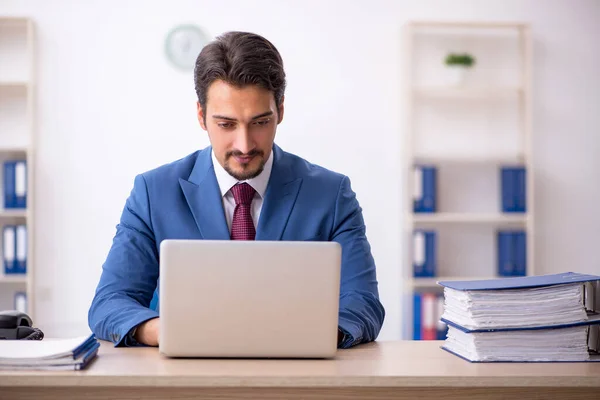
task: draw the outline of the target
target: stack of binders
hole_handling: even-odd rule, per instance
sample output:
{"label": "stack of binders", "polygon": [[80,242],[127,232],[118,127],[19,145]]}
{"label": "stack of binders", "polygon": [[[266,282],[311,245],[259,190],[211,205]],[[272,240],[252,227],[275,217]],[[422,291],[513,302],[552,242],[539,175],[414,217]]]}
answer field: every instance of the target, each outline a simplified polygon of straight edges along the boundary
{"label": "stack of binders", "polygon": [[84,370],[96,358],[100,344],[93,334],[85,336],[63,339],[25,340],[0,340],[0,370],[14,371],[19,370]]}
{"label": "stack of binders", "polygon": [[571,362],[600,361],[600,276],[570,273],[473,281],[446,281],[438,282],[444,289],[444,312],[441,319],[448,325],[448,334],[442,348],[471,362]]}

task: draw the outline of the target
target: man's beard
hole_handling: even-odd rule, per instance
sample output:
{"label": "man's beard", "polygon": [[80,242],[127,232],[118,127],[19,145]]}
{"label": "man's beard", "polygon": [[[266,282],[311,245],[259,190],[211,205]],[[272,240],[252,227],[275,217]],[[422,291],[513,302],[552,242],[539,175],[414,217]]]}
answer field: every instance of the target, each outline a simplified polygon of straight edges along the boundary
{"label": "man's beard", "polygon": [[[224,167],[225,171],[230,175],[239,181],[248,180],[254,178],[260,174],[263,170],[266,162],[264,158],[264,153],[259,150],[253,150],[247,154],[237,151],[233,151],[226,153]],[[261,157],[259,167],[255,170],[244,170],[238,173],[232,170],[229,164],[229,159],[234,156],[244,156]],[[243,164],[240,165],[244,168]]]}

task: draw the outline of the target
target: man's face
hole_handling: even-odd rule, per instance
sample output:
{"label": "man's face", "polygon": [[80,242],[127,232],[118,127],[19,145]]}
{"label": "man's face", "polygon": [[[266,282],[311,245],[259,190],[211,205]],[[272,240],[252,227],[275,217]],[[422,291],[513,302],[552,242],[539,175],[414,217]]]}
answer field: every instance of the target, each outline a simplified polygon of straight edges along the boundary
{"label": "man's face", "polygon": [[198,119],[202,128],[207,131],[217,160],[230,175],[239,180],[251,179],[261,173],[267,160],[271,153],[277,126],[283,119],[283,98],[278,111],[272,92],[255,85],[250,85],[240,88],[232,86],[218,79],[209,86],[207,95],[206,110],[202,110],[201,105],[197,103]]}

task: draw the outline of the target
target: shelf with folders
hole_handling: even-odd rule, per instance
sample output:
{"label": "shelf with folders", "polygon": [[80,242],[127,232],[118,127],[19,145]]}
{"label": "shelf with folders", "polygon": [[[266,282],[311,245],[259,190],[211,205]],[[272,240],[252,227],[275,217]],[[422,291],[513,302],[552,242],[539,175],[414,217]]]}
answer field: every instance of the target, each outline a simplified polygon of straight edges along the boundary
{"label": "shelf with folders", "polygon": [[0,56],[3,60],[0,64],[0,167],[2,171],[0,175],[0,233],[2,237],[0,252],[2,263],[0,270],[0,310],[9,310],[14,309],[26,312],[33,318],[33,290],[34,286],[33,239],[34,220],[33,209],[33,192],[34,136],[33,131],[34,77],[33,68],[34,62],[33,23],[27,18],[0,17]]}
{"label": "shelf with folders", "polygon": [[[438,280],[477,280],[497,277],[529,275],[534,273],[533,234],[534,221],[531,134],[531,43],[529,27],[525,24],[499,24],[424,21],[407,24],[405,35],[406,84],[405,91],[407,121],[404,165],[406,195],[403,231],[404,235],[403,294],[403,335],[405,339],[425,339],[417,323],[426,320],[416,306],[422,307],[421,293],[443,293]],[[451,65],[450,59],[471,59],[468,65]]]}

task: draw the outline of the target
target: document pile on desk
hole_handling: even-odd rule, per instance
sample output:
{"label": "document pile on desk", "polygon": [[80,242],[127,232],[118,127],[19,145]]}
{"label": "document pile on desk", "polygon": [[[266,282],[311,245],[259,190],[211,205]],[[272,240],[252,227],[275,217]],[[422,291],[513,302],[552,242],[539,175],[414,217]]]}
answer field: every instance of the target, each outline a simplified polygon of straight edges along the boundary
{"label": "document pile on desk", "polygon": [[93,335],[67,339],[19,340],[0,340],[0,370],[80,370],[86,368],[92,360],[96,357],[99,346],[99,343]]}
{"label": "document pile on desk", "polygon": [[543,362],[566,361],[600,361],[600,276],[570,273],[552,275],[521,277],[475,281],[443,281],[438,283],[444,287],[444,311],[441,320],[448,325],[448,335],[442,348],[471,362]]}

